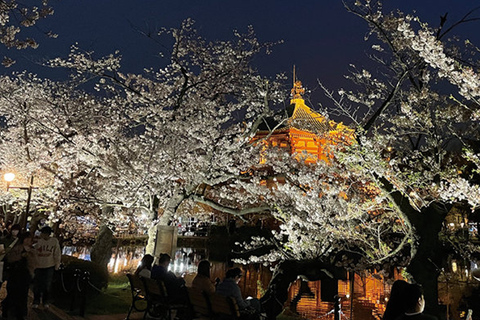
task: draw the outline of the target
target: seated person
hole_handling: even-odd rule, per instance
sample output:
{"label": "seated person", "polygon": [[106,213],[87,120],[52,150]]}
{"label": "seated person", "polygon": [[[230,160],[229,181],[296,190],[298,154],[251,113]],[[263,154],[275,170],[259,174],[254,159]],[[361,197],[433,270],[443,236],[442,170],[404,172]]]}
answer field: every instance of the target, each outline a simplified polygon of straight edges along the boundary
{"label": "seated person", "polygon": [[146,254],[142,259],[139,266],[138,267],[135,272],[135,275],[146,278],[150,278],[151,276],[151,272],[152,266],[154,259],[150,254]]}
{"label": "seated person", "polygon": [[240,268],[234,268],[227,271],[225,279],[220,283],[218,285],[216,289],[216,293],[223,296],[229,297],[233,297],[236,301],[240,311],[245,310],[253,310],[259,313],[261,308],[260,303],[257,299],[250,299],[244,300],[242,296],[240,288],[238,284],[242,276],[242,272]]}
{"label": "seated person", "polygon": [[404,296],[405,310],[404,314],[396,319],[403,320],[437,320],[437,318],[433,316],[423,313],[425,306],[425,302],[422,288],[416,284],[409,284],[403,292]]}
{"label": "seated person", "polygon": [[192,284],[192,288],[194,288],[200,291],[200,292],[204,292],[210,295],[214,293],[215,291],[215,287],[214,283],[210,278],[210,262],[207,260],[203,260],[199,263],[196,277],[193,279]]}
{"label": "seated person", "polygon": [[171,260],[170,255],[166,254],[161,254],[159,259],[157,265],[153,266],[151,272],[151,278],[155,280],[161,280],[165,285],[169,299],[174,302],[182,303],[187,301],[187,295],[184,278],[177,278],[174,273],[167,270]]}

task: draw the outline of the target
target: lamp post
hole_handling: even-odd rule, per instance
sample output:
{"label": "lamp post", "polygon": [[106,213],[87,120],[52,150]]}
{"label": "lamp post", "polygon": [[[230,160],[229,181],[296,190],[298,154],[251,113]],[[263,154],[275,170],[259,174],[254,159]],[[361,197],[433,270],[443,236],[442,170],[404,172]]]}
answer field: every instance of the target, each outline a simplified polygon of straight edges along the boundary
{"label": "lamp post", "polygon": [[15,174],[11,173],[5,173],[4,178],[4,179],[7,183],[7,191],[10,189],[14,189],[27,190],[27,199],[25,212],[21,215],[19,223],[22,227],[22,228],[26,229],[27,220],[28,218],[31,199],[32,191],[34,189],[33,185],[34,179],[33,174],[30,179],[30,183],[28,187],[24,187],[12,186],[10,185],[11,183],[15,178]]}

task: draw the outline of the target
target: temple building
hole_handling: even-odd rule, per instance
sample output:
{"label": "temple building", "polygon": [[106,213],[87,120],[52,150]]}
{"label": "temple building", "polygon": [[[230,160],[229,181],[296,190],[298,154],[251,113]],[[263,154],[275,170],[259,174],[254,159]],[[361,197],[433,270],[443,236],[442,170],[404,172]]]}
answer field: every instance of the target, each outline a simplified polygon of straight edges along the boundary
{"label": "temple building", "polygon": [[349,128],[341,123],[337,123],[332,120],[328,120],[322,115],[314,111],[306,105],[302,95],[306,92],[302,86],[301,82],[295,79],[291,93],[290,105],[286,108],[287,120],[279,123],[270,118],[265,120],[253,140],[256,141],[262,141],[266,144],[266,148],[273,147],[289,148],[291,154],[304,154],[305,163],[311,163],[322,160],[327,162],[333,157],[330,146],[340,144],[350,145],[355,139],[354,130]]}

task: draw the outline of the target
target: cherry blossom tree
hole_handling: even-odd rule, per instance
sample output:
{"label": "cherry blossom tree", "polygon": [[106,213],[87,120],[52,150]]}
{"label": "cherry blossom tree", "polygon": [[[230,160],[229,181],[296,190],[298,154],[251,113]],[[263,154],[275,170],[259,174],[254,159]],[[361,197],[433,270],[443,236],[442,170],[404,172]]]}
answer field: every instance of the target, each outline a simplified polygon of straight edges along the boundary
{"label": "cherry blossom tree", "polygon": [[[54,221],[64,218],[69,206],[73,206],[80,194],[94,194],[99,187],[91,177],[96,175],[95,167],[98,163],[100,146],[99,141],[109,134],[109,130],[115,130],[115,124],[122,125],[115,110],[101,107],[108,101],[74,89],[67,85],[39,78],[31,74],[22,73],[1,77],[1,112],[4,118],[5,124],[1,132],[2,140],[0,147],[2,151],[1,161],[3,171],[16,173],[17,179],[14,185],[27,186],[33,176],[35,187],[33,201],[39,211],[48,211]],[[26,193],[19,189],[16,196],[24,199],[18,203],[24,204]],[[82,184],[88,177],[91,182]],[[109,125],[104,129],[108,119]],[[16,191],[12,189],[9,195]]]}
{"label": "cherry blossom tree", "polygon": [[[253,163],[259,163],[256,148],[250,141],[262,116],[270,114],[270,101],[280,101],[282,97],[278,83],[262,78],[250,64],[254,56],[263,51],[268,51],[272,44],[262,44],[258,42],[251,27],[245,35],[235,32],[235,41],[208,42],[199,36],[193,28],[193,21],[186,20],[180,29],[161,30],[159,40],[169,44],[168,38],[173,36],[174,42],[171,49],[162,48],[165,56],[169,56],[164,65],[146,70],[144,74],[124,74],[120,72],[121,58],[119,53],[99,58],[74,46],[69,56],[52,60],[50,66],[68,68],[72,71],[70,81],[63,83],[56,83],[24,74],[4,79],[12,88],[6,89],[4,114],[8,115],[3,149],[12,151],[6,153],[2,162],[17,167],[34,167],[29,171],[44,170],[51,176],[57,215],[50,215],[54,219],[64,218],[65,211],[98,211],[98,217],[113,223],[128,222],[135,212],[141,227],[146,228],[158,222],[165,224],[179,214],[183,207],[209,201],[203,196],[207,186],[222,184],[240,175],[240,168],[247,168]],[[115,210],[100,211],[100,207],[111,207]],[[20,94],[20,87],[30,94]],[[13,150],[22,150],[18,155]],[[95,95],[89,88],[96,90]],[[17,147],[11,148],[13,142]]]}
{"label": "cherry blossom tree", "polygon": [[[445,242],[445,219],[449,213],[459,209],[473,212],[479,208],[479,109],[478,98],[479,76],[476,72],[478,61],[475,56],[479,49],[469,41],[462,42],[448,37],[459,24],[476,22],[475,9],[451,24],[445,15],[437,28],[432,28],[417,17],[399,12],[385,13],[379,1],[353,1],[345,3],[346,10],[368,22],[369,31],[367,41],[372,44],[372,60],[380,65],[375,73],[352,65],[352,73],[348,76],[359,90],[340,89],[335,93],[322,86],[332,101],[331,113],[350,119],[357,135],[357,143],[336,149],[331,164],[321,163],[307,166],[298,161],[298,155],[273,155],[269,162],[269,173],[257,171],[256,183],[244,184],[239,190],[248,190],[252,195],[251,202],[260,200],[281,223],[280,230],[269,239],[259,238],[244,246],[251,255],[249,261],[261,262],[284,261],[319,261],[322,269],[335,263],[352,269],[359,268],[405,266],[414,279],[424,285],[428,307],[435,311],[438,299],[437,281],[449,252],[462,252],[466,258],[474,258],[479,249],[464,243]],[[278,269],[266,295],[277,295],[276,300],[266,297],[265,301],[277,301],[279,295],[278,291],[286,288],[281,278],[293,279]],[[268,175],[272,175],[277,181],[262,191],[255,190]]]}
{"label": "cherry blossom tree", "polygon": [[371,176],[371,180],[386,193],[399,209],[399,218],[412,226],[410,234],[410,261],[407,269],[417,281],[423,284],[427,291],[427,306],[435,307],[437,299],[437,279],[445,260],[445,242],[439,241],[445,218],[452,208],[462,206],[474,212],[479,207],[478,178],[479,105],[478,100],[479,76],[475,71],[478,65],[475,55],[477,48],[468,41],[461,42],[449,37],[459,24],[477,21],[474,9],[458,21],[450,22],[445,14],[438,27],[432,28],[418,17],[400,12],[384,13],[381,3],[377,1],[356,1],[346,3],[347,10],[367,22],[370,30],[368,40],[372,45],[372,59],[380,65],[379,71],[375,73],[352,66],[351,80],[359,86],[358,91],[339,90],[338,95],[327,90],[338,112],[350,117],[355,125],[359,143],[349,150],[349,167],[353,165]]}
{"label": "cherry blossom tree", "polygon": [[[3,1],[0,5],[0,41],[7,49],[16,48],[14,49],[38,48],[38,42],[30,36],[24,36],[22,30],[31,27],[36,26],[38,21],[53,14],[53,10],[48,4],[48,0],[34,1],[30,4],[27,4],[20,1]],[[10,57],[4,56],[2,63],[3,65],[8,67],[16,62]],[[56,35],[50,31],[44,31],[43,33],[50,37],[56,37]]]}

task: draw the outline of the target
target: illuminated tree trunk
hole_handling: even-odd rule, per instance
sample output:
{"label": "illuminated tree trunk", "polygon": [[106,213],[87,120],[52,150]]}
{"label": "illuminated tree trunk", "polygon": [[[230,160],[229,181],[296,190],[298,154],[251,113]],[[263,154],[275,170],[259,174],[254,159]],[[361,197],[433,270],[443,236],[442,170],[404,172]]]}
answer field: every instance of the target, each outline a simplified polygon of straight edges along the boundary
{"label": "illuminated tree trunk", "polygon": [[[173,219],[175,215],[176,211],[180,205],[185,199],[184,194],[178,194],[177,196],[172,198],[168,203],[168,205],[161,215],[157,216],[158,220],[158,223],[151,226],[148,231],[148,237],[146,249],[146,253],[154,255],[158,255],[156,251],[157,251],[157,239],[159,226],[170,226]],[[176,241],[176,236],[174,240]],[[169,237],[169,241],[171,241]],[[176,247],[176,243],[174,244]]]}

